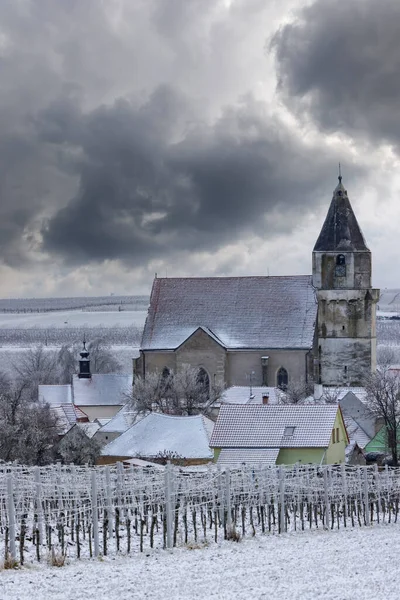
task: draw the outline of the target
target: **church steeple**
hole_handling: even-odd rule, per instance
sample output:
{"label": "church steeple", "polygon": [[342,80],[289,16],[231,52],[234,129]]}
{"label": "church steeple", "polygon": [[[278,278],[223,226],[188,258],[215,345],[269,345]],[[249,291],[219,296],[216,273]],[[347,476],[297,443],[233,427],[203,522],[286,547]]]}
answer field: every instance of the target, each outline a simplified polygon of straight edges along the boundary
{"label": "church steeple", "polygon": [[339,181],[334,191],[328,213],[313,251],[313,284],[316,290],[318,304],[317,345],[315,351],[316,367],[315,380],[326,385],[361,385],[365,373],[375,369],[376,361],[376,304],[380,292],[371,288],[371,253],[367,246],[351,205],[339,171]]}
{"label": "church steeple", "polygon": [[314,251],[354,251],[369,252],[365,240],[350,203],[347,192],[342,182],[342,177],[339,170],[339,182],[334,190],[332,199],[329,210],[321,231],[314,248]]}

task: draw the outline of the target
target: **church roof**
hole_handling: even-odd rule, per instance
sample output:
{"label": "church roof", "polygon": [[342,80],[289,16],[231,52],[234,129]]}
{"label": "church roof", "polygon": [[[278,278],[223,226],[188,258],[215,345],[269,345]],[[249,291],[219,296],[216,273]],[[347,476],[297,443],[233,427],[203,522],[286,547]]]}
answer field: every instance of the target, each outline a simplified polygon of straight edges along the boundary
{"label": "church roof", "polygon": [[208,328],[227,349],[275,349],[279,348],[296,349],[312,347],[317,307],[310,276],[276,277],[176,278],[158,278],[154,280],[149,309],[143,334],[141,350],[175,350],[199,327]]}
{"label": "church roof", "polygon": [[368,252],[369,250],[366,245],[363,235],[352,208],[346,190],[341,181],[341,176],[339,176],[339,182],[333,193],[333,196],[329,210],[321,231],[314,248],[314,252],[337,251],[361,251]]}

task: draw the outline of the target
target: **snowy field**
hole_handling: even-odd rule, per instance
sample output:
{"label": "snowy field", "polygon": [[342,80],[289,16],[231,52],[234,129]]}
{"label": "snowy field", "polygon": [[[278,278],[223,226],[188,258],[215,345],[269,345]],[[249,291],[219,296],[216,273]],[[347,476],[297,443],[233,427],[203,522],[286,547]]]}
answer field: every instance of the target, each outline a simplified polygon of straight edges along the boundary
{"label": "snowy field", "polygon": [[399,594],[396,559],[400,554],[400,525],[391,524],[351,530],[319,531],[249,538],[237,543],[231,542],[194,549],[178,548],[168,551],[154,551],[131,558],[120,556],[110,559],[76,561],[62,568],[39,565],[29,566],[17,571],[4,571],[0,573],[0,598],[14,600],[75,600],[80,597],[89,600],[151,599],[156,600],[223,600],[227,599],[244,600],[272,599],[283,600],[374,600],[379,597],[388,600],[398,600]]}
{"label": "snowy field", "polygon": [[43,313],[0,313],[0,329],[10,329],[21,328],[25,329],[36,328],[44,329],[53,328],[61,329],[75,327],[89,328],[106,327],[113,328],[118,327],[139,326],[143,326],[148,311],[139,310],[137,311],[96,311],[92,312],[71,310],[69,311],[58,311]]}

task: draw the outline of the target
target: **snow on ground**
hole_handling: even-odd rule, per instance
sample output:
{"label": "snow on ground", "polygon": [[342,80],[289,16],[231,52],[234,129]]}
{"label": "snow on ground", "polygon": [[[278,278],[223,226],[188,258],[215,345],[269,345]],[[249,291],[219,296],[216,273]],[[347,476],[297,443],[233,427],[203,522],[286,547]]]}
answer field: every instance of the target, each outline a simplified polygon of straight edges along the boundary
{"label": "snow on ground", "polygon": [[400,525],[391,524],[350,530],[299,532],[291,534],[250,538],[238,543],[228,542],[199,549],[178,548],[171,551],[157,551],[136,556],[75,561],[63,568],[30,566],[18,571],[4,571],[0,573],[0,598],[18,600],[75,600],[80,597],[89,600],[114,600],[127,599],[176,600],[274,599],[283,600],[374,600],[378,597],[393,600],[399,599],[399,588],[395,562],[400,553]]}
{"label": "snow on ground", "polygon": [[85,327],[89,328],[100,327],[119,327],[135,326],[142,327],[146,318],[147,311],[97,311],[91,312],[72,310],[67,311],[57,311],[42,313],[0,313],[0,328],[5,329],[54,328],[77,327]]}

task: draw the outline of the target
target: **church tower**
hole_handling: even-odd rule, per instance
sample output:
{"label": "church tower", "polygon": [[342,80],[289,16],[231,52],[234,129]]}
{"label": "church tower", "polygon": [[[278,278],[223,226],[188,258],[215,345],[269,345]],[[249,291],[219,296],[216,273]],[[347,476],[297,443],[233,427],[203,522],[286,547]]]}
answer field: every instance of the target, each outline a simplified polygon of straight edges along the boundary
{"label": "church tower", "polygon": [[316,290],[318,306],[316,355],[315,356],[315,378],[317,382],[328,386],[361,385],[364,373],[376,369],[376,306],[379,296],[379,290],[371,289],[371,253],[367,246],[342,182],[342,178],[339,174],[339,182],[333,193],[333,197],[328,213],[313,251],[313,284]]}

